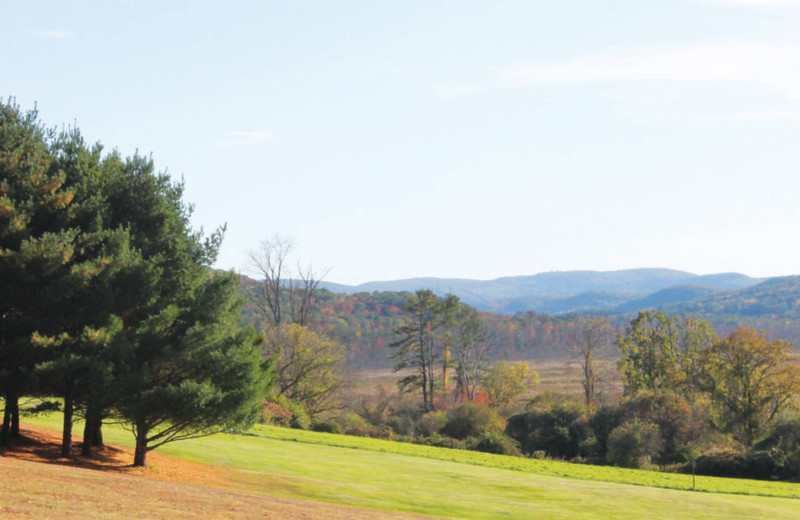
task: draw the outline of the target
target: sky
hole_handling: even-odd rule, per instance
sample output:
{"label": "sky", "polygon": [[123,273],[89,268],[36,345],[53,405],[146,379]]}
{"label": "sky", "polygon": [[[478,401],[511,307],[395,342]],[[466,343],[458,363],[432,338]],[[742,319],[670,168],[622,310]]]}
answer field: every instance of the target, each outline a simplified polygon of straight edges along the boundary
{"label": "sky", "polygon": [[124,154],[151,153],[157,167],[185,183],[185,201],[194,204],[193,225],[208,231],[228,225],[217,266],[252,275],[247,254],[276,235],[292,240],[299,259],[330,281],[350,284],[424,276],[485,279],[553,271],[666,267],[701,274],[735,271],[756,277],[800,274],[800,0],[534,1],[411,0],[400,2],[334,1],[0,1],[0,98],[14,97],[23,109],[36,107],[47,126],[77,125],[86,139]]}

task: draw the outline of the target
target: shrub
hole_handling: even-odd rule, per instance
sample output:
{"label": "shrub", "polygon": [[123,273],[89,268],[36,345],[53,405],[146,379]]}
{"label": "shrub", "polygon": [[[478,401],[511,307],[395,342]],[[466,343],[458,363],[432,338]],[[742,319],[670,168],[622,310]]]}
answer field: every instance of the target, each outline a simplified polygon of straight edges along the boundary
{"label": "shrub", "polygon": [[364,418],[357,414],[348,412],[344,412],[332,418],[331,421],[339,427],[342,433],[349,435],[364,436],[374,436],[376,428],[372,427]]}
{"label": "shrub", "polygon": [[486,432],[479,437],[474,439],[468,449],[487,453],[508,455],[515,456],[522,456],[517,442],[501,432]]}
{"label": "shrub", "polygon": [[502,427],[501,421],[496,411],[483,404],[479,404],[468,402],[454,408],[447,412],[445,425],[441,428],[441,432],[453,438],[461,440],[471,437],[477,437],[486,432],[495,431],[500,431]]}
{"label": "shrub", "polygon": [[792,457],[782,457],[775,451],[754,450],[748,453],[734,452],[729,451],[706,453],[696,459],[696,473],[701,475],[758,479],[787,478],[792,478],[793,464],[800,462],[800,453],[797,454],[797,460]]}
{"label": "shrub", "polygon": [[302,405],[292,401],[284,396],[275,396],[264,402],[261,417],[261,422],[265,424],[269,424],[300,429],[310,429],[312,422]]}
{"label": "shrub", "polygon": [[438,434],[435,434],[428,437],[419,438],[418,441],[421,444],[438,447],[457,449],[464,449],[465,446],[464,442],[447,436]]}
{"label": "shrub", "polygon": [[594,437],[596,441],[593,447],[593,452],[598,459],[605,460],[607,455],[608,447],[607,443],[611,432],[625,422],[625,411],[620,405],[607,405],[599,408],[594,413],[589,419],[589,425]]}
{"label": "shrub", "polygon": [[328,421],[324,421],[317,423],[313,424],[312,430],[316,432],[329,433],[334,433],[338,434],[341,433],[341,429],[338,424]]}
{"label": "shrub", "polygon": [[634,419],[633,422],[625,423],[612,431],[608,439],[608,451],[607,456],[608,462],[614,465],[630,468],[643,468],[649,465],[651,456],[659,451],[661,444],[660,432],[658,426],[654,424],[646,424]]}
{"label": "shrub", "polygon": [[652,453],[650,457],[662,464],[674,463],[683,461],[680,451],[681,447],[707,437],[709,433],[709,421],[707,403],[698,399],[693,405],[684,397],[675,393],[646,391],[628,399],[623,405],[627,411],[627,416],[636,419],[645,424],[654,424],[658,426],[661,437],[661,446],[658,453]]}
{"label": "shrub", "polygon": [[414,430],[414,423],[412,418],[407,416],[391,416],[386,424],[390,427],[393,432],[400,435],[412,435]]}
{"label": "shrub", "polygon": [[279,404],[271,401],[264,401],[263,404],[261,415],[259,422],[262,424],[270,424],[284,426],[288,426],[290,420],[292,416],[292,412]]}
{"label": "shrub", "polygon": [[443,411],[432,411],[422,416],[417,422],[415,430],[418,436],[428,437],[441,432],[447,421],[447,414]]}
{"label": "shrub", "polygon": [[298,406],[294,411],[293,409],[293,414],[289,424],[290,428],[301,429],[306,430],[310,428],[312,423],[311,419],[302,407]]}
{"label": "shrub", "polygon": [[796,481],[800,480],[800,447],[798,450],[784,457],[780,469],[780,478]]}
{"label": "shrub", "polygon": [[568,459],[573,459],[584,454],[581,447],[588,447],[587,440],[592,437],[582,404],[567,402],[554,405],[546,409],[535,410],[522,414],[515,415],[509,418],[505,432],[510,437],[518,442],[523,452],[528,454],[541,450],[545,451],[549,457]]}
{"label": "shrub", "polygon": [[764,439],[755,445],[755,450],[774,450],[782,454],[787,455],[794,452],[800,448],[800,417],[780,419],[772,428],[769,435]]}

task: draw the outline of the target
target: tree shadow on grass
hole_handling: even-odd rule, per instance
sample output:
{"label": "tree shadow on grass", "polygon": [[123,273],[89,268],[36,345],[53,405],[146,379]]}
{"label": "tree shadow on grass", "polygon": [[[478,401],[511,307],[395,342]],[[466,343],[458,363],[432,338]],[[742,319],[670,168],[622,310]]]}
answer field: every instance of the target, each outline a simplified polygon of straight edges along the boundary
{"label": "tree shadow on grass", "polygon": [[128,460],[132,460],[132,455],[125,450],[113,446],[93,447],[91,457],[80,456],[81,443],[76,441],[73,445],[73,456],[69,458],[61,457],[61,443],[57,432],[50,433],[41,430],[21,429],[21,438],[13,439],[10,447],[0,449],[0,455],[24,460],[96,470],[121,472],[132,467]]}

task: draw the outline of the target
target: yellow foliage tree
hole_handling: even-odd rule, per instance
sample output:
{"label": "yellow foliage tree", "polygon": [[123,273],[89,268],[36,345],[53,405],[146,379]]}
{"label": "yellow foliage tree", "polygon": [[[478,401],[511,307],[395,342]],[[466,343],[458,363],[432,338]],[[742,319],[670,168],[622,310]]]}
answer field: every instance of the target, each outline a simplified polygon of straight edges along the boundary
{"label": "yellow foliage tree", "polygon": [[710,394],[719,428],[732,433],[748,446],[752,446],[764,428],[785,408],[791,405],[800,391],[800,366],[792,354],[793,348],[791,343],[777,339],[769,341],[764,332],[741,326],[725,338],[718,341],[701,354],[701,388]]}

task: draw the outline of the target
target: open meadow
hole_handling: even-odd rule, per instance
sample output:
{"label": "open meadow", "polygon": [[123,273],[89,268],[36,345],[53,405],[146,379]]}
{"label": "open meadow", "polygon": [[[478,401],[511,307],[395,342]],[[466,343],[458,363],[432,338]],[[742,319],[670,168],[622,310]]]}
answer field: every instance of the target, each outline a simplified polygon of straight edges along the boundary
{"label": "open meadow", "polygon": [[[219,435],[167,445],[153,454],[152,467],[135,474],[141,487],[154,490],[144,494],[155,500],[158,493],[185,485],[162,480],[155,484],[150,477],[168,474],[170,461],[175,459],[202,464],[209,475],[191,485],[204,487],[223,504],[232,499],[222,491],[240,494],[239,503],[258,517],[260,496],[309,501],[309,518],[336,518],[335,512],[314,514],[313,509],[322,503],[358,506],[357,512],[378,518],[387,517],[391,511],[455,518],[672,518],[797,518],[800,513],[800,484],[697,477],[697,491],[691,491],[691,476],[515,458],[353,437],[260,426],[243,435]],[[45,518],[55,511],[68,510],[72,501],[81,500],[81,485],[76,484],[61,492],[56,500],[37,505]],[[130,433],[118,427],[106,427],[106,438],[112,445],[131,446]],[[60,416],[50,415],[27,421],[40,427],[58,429]],[[14,481],[4,477],[3,494],[6,507],[17,498]],[[107,477],[112,486],[122,485],[115,474]],[[99,473],[71,468],[93,479]],[[225,513],[208,509],[205,515],[225,517]],[[121,516],[137,511],[137,504],[132,503]],[[42,475],[41,489],[48,489],[47,476]],[[36,495],[27,498],[29,506],[36,503]],[[146,508],[149,500],[143,497],[138,504]]]}

